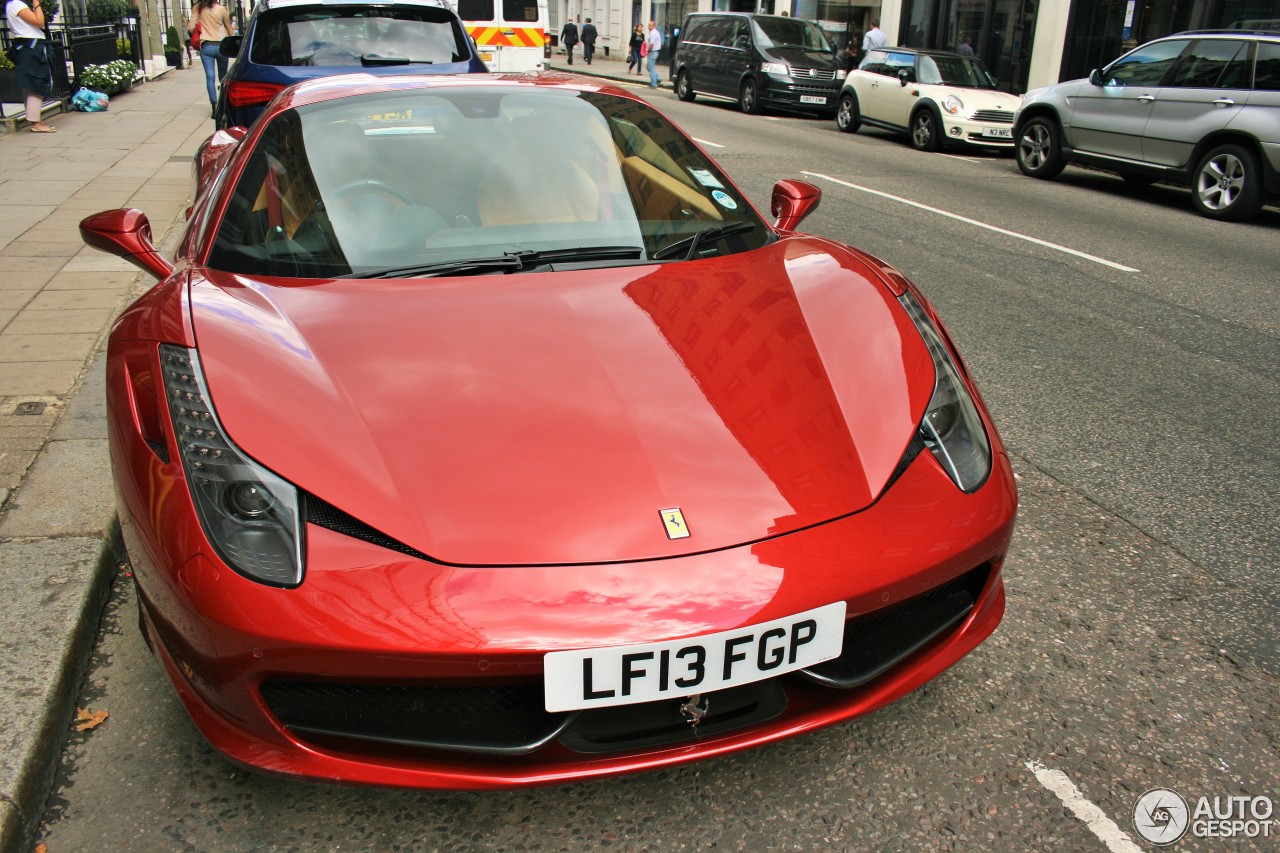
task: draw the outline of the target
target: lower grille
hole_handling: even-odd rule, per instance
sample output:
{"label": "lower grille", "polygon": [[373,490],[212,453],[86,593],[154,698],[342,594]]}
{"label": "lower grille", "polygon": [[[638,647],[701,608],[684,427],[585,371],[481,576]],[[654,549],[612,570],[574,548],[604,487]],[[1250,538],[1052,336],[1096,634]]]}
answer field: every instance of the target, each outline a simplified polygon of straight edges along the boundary
{"label": "lower grille", "polygon": [[683,698],[584,711],[566,730],[559,740],[567,747],[581,753],[605,753],[678,744],[726,732],[771,719],[783,713],[787,706],[786,694],[779,680],[775,679],[706,694],[702,697],[707,713],[695,730],[680,712]]}
{"label": "lower grille", "polygon": [[881,675],[933,640],[956,628],[972,610],[987,580],[990,567],[983,565],[949,582],[908,600],[850,620],[846,624],[841,656],[803,671],[804,675],[824,685],[845,689],[861,686]]}
{"label": "lower grille", "polygon": [[986,564],[941,586],[900,603],[847,621],[841,656],[796,674],[706,694],[707,715],[694,730],[679,711],[683,698],[553,715],[545,711],[542,683],[441,686],[369,684],[278,680],[264,682],[260,693],[275,717],[296,736],[339,749],[404,755],[404,748],[449,751],[494,756],[517,756],[532,753],[558,740],[564,747],[580,753],[601,754],[679,744],[761,723],[783,714],[788,706],[787,685],[798,687],[792,679],[804,678],[827,687],[848,689],[867,684],[931,642],[956,629],[972,611],[986,583],[990,568]]}
{"label": "lower grille", "polygon": [[993,124],[1013,124],[1014,117],[1014,113],[1001,110],[977,110],[970,117],[972,121],[983,122]]}
{"label": "lower grille", "polygon": [[542,684],[449,687],[402,685],[371,685],[289,681],[268,681],[261,686],[262,697],[281,723],[298,735],[348,739],[383,744],[504,755],[519,755],[533,752],[553,740],[571,720],[571,714],[549,714],[544,710]]}

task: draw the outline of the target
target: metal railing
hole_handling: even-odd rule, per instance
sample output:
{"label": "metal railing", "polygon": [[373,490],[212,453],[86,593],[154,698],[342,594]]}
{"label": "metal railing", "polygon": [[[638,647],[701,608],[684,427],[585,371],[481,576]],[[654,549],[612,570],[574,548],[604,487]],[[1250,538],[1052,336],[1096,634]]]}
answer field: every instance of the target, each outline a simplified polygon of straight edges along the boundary
{"label": "metal railing", "polygon": [[[117,23],[95,24],[55,24],[46,28],[51,57],[53,84],[50,100],[57,100],[69,97],[82,71],[89,66],[104,64],[120,59],[127,59],[142,68],[141,26],[136,19],[127,19]],[[6,21],[0,18],[0,47],[7,51],[13,42]],[[120,50],[121,44],[127,45],[125,53]]]}

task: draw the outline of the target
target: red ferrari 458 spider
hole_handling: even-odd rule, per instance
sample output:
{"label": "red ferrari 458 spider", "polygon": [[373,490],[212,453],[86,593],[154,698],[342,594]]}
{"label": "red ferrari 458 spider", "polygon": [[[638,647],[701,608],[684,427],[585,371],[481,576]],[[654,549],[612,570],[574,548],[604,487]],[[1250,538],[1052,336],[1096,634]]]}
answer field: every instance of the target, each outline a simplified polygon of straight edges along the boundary
{"label": "red ferrari 458 spider", "polygon": [[906,694],[959,660],[994,630],[1005,608],[1001,571],[1014,523],[1017,496],[1008,458],[964,365],[926,299],[892,267],[851,247],[794,230],[821,197],[812,184],[779,181],[767,223],[715,162],[647,102],[617,87],[563,76],[374,77],[360,74],[305,82],[283,92],[251,128],[216,133],[198,153],[195,201],[174,262],[157,252],[141,211],[105,211],[81,223],[86,243],[129,259],[160,280],[114,324],[107,363],[110,445],[122,527],[137,582],[143,631],[200,731],[231,759],[264,771],[361,783],[426,788],[492,788],[584,779],[687,762],[767,743],[858,716]]}

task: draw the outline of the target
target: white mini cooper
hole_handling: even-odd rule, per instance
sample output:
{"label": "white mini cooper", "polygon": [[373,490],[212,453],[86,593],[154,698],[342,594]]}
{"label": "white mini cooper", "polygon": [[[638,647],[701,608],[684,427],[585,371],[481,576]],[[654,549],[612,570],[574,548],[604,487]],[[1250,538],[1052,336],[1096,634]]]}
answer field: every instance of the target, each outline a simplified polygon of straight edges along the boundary
{"label": "white mini cooper", "polygon": [[840,131],[855,132],[863,124],[906,134],[916,149],[935,152],[947,144],[1013,151],[1013,121],[1021,98],[997,89],[995,80],[980,61],[954,52],[895,47],[870,50],[857,69],[848,75],[838,102],[836,125]]}

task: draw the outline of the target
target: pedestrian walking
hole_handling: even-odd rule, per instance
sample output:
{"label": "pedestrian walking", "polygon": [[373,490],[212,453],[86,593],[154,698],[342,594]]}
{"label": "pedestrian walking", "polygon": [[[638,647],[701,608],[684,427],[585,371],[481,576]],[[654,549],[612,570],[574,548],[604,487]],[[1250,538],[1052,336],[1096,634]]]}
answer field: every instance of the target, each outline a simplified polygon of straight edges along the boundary
{"label": "pedestrian walking", "polygon": [[[186,60],[186,67],[192,66],[191,46],[189,38],[182,43],[185,50]],[[182,19],[183,31],[189,33],[191,29],[190,17],[185,10],[182,14]]]}
{"label": "pedestrian walking", "polygon": [[595,44],[598,36],[597,30],[590,17],[587,17],[581,31],[581,39],[583,46],[583,54],[586,64],[591,64],[594,53]]}
{"label": "pedestrian walking", "polygon": [[642,63],[645,40],[644,27],[640,24],[636,24],[628,44],[629,49],[628,72],[632,72],[633,67],[636,75],[640,74],[643,67]]}
{"label": "pedestrian walking", "polygon": [[975,57],[975,52],[972,46],[972,36],[966,34],[960,44],[957,48],[957,52],[962,55],[970,57]]}
{"label": "pedestrian walking", "polygon": [[663,43],[662,33],[656,26],[655,21],[649,20],[645,44],[647,69],[650,77],[649,88],[660,88],[660,77],[657,68],[657,62]]}
{"label": "pedestrian walking", "polygon": [[207,91],[211,107],[211,116],[216,108],[218,87],[226,76],[228,68],[228,59],[220,53],[220,41],[232,33],[232,23],[227,9],[216,0],[198,0],[193,8],[193,16],[192,33],[199,29],[199,52],[205,74]]}
{"label": "pedestrian walking", "polygon": [[33,0],[32,7],[22,0],[7,0],[5,7],[6,22],[13,41],[14,85],[23,90],[25,101],[25,116],[33,133],[55,133],[57,128],[42,122],[42,108],[45,98],[51,94],[53,83],[49,49],[44,30],[47,23],[41,0]]}
{"label": "pedestrian walking", "polygon": [[568,64],[573,64],[573,56],[574,48],[579,40],[579,33],[578,28],[573,20],[568,20],[563,28],[561,35],[561,42],[564,46],[566,50]]}
{"label": "pedestrian walking", "polygon": [[871,26],[864,36],[862,44],[862,52],[864,55],[871,50],[885,47],[888,43],[888,38],[879,27],[879,20],[876,18],[871,20]]}

